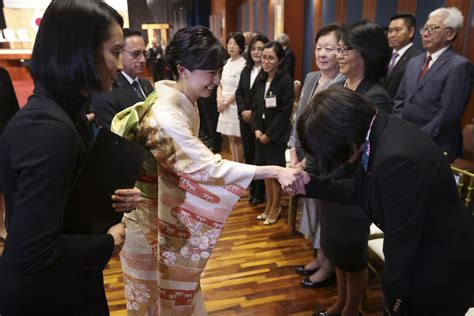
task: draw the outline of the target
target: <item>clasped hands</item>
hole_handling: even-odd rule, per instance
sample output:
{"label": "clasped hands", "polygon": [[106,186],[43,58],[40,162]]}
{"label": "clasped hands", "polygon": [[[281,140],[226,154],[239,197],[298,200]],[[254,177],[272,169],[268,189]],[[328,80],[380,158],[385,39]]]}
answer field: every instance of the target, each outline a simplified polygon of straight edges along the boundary
{"label": "clasped hands", "polygon": [[283,190],[290,195],[305,195],[306,193],[305,185],[310,181],[310,177],[307,172],[300,168],[282,168],[281,175],[277,178]]}

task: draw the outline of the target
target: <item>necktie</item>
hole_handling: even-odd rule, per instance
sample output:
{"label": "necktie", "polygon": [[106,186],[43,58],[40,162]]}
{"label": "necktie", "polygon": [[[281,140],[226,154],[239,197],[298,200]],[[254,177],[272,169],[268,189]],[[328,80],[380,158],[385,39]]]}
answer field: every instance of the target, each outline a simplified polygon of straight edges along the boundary
{"label": "necktie", "polygon": [[145,99],[145,97],[141,89],[140,85],[138,81],[134,81],[132,84],[132,86],[136,93],[140,101],[146,100]]}
{"label": "necktie", "polygon": [[395,66],[397,64],[395,63],[399,55],[397,52],[394,52],[392,55],[390,63],[388,67],[388,73],[389,75]]}
{"label": "necktie", "polygon": [[418,81],[421,81],[423,77],[424,77],[427,72],[429,68],[429,64],[431,60],[431,56],[429,54],[426,59],[423,67],[420,74]]}

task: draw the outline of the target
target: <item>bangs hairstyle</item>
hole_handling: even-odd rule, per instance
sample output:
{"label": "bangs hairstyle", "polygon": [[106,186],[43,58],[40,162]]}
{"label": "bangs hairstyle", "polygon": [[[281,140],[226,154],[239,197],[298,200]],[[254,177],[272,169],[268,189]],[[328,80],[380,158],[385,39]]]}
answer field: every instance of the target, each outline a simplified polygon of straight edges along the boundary
{"label": "bangs hairstyle", "polygon": [[110,38],[110,27],[114,22],[123,27],[123,19],[117,12],[106,3],[95,0],[63,0],[61,1],[54,1],[49,5],[44,14],[38,31],[33,49],[30,72],[35,84],[40,84],[52,98],[58,102],[64,109],[75,110],[83,106],[84,99],[80,91],[104,90],[96,65],[99,58],[103,58],[101,54],[102,44]]}
{"label": "bangs hairstyle", "polygon": [[173,71],[174,75],[178,78],[178,73],[177,66],[180,65],[192,72],[197,69],[204,70],[216,70],[223,67],[227,59],[225,50],[219,41],[208,28],[201,26],[194,26],[196,27],[184,28],[175,33],[172,40],[166,48],[164,55],[164,59],[166,63]]}
{"label": "bangs hairstyle", "polygon": [[363,56],[365,72],[364,77],[377,82],[387,75],[387,70],[389,62],[391,58],[392,51],[389,47],[387,37],[382,27],[368,20],[361,20],[354,23],[343,29],[341,39],[343,43],[359,52]]}
{"label": "bangs hairstyle", "polygon": [[257,34],[253,35],[250,41],[246,53],[245,51],[246,66],[252,69],[255,63],[251,57],[251,54],[252,46],[254,46],[256,42],[262,42],[264,45],[269,42],[268,38],[265,35],[261,34]]}
{"label": "bangs hairstyle", "polygon": [[226,46],[230,40],[230,39],[234,39],[234,40],[239,47],[240,53],[241,54],[244,52],[245,48],[245,38],[243,34],[239,32],[234,32],[229,34],[226,40]]}
{"label": "bangs hairstyle", "polygon": [[332,33],[333,33],[338,43],[341,38],[342,28],[340,25],[336,24],[330,24],[320,28],[315,37],[315,42],[316,44],[320,37],[324,36],[329,35]]}
{"label": "bangs hairstyle", "polygon": [[309,102],[307,108],[300,116],[297,122],[297,131],[300,142],[304,150],[313,157],[320,172],[326,174],[330,173],[342,164],[346,163],[353,154],[354,145],[358,148],[364,143],[371,121],[376,112],[376,106],[370,101],[349,89],[339,86],[333,86],[316,94]]}

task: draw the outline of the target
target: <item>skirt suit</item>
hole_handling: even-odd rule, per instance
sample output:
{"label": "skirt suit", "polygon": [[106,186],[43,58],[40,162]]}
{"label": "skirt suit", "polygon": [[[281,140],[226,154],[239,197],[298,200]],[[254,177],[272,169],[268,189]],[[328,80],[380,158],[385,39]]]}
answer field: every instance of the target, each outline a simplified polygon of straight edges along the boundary
{"label": "skirt suit", "polygon": [[263,144],[256,142],[256,148],[255,165],[275,165],[286,166],[285,152],[291,131],[291,124],[290,117],[292,112],[294,99],[293,80],[285,69],[279,69],[276,73],[271,83],[267,83],[268,75],[264,73],[256,79],[254,86],[255,92],[253,96],[255,108],[252,112],[252,132],[259,130],[270,138],[269,144]]}

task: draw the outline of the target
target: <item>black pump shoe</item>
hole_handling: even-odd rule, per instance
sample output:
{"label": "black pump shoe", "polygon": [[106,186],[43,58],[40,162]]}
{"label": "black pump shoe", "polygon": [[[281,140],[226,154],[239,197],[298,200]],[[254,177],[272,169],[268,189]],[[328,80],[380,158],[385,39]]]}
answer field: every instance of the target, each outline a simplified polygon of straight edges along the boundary
{"label": "black pump shoe", "polygon": [[304,276],[308,276],[313,274],[320,269],[318,268],[317,268],[313,270],[305,269],[305,267],[304,265],[300,265],[295,268],[295,270],[299,275]]}
{"label": "black pump shoe", "polygon": [[314,282],[312,281],[308,278],[301,281],[301,286],[304,288],[319,288],[328,286],[336,283],[336,276],[333,272],[332,274],[325,279],[325,280],[318,282]]}

